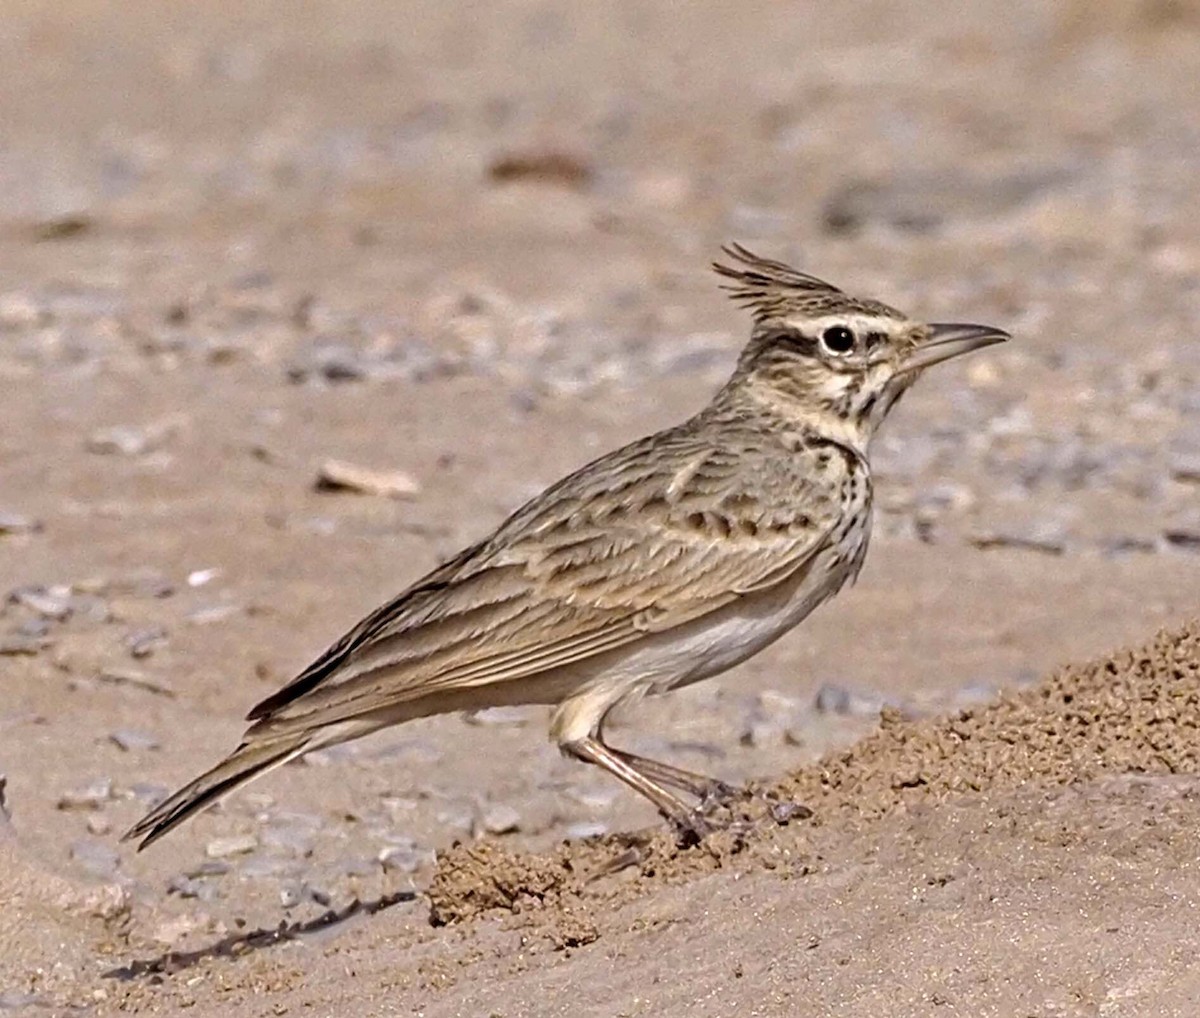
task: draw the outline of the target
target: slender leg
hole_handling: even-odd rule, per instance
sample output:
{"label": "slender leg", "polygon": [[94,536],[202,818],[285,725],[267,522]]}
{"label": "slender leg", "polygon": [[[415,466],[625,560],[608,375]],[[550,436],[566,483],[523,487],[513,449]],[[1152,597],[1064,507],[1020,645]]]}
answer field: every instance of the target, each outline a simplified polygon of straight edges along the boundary
{"label": "slender leg", "polygon": [[597,738],[589,736],[562,744],[562,750],[581,760],[599,766],[651,801],[657,808],[677,829],[682,836],[698,841],[713,830],[712,825],[684,802],[641,771],[621,754],[608,748]]}
{"label": "slender leg", "polygon": [[675,788],[695,796],[705,805],[721,805],[746,794],[744,790],[721,780],[618,749],[611,748],[611,752],[644,776],[669,787]]}

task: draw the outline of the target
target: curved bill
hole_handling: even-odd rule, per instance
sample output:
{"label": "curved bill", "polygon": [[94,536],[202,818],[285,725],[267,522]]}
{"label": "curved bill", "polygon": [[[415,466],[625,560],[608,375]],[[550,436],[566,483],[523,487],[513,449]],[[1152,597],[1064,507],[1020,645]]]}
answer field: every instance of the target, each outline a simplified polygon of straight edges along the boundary
{"label": "curved bill", "polygon": [[1011,338],[1010,334],[996,327],[961,323],[938,323],[929,325],[930,333],[929,338],[916,347],[906,359],[900,371],[905,372],[922,369],[969,352],[1006,341]]}

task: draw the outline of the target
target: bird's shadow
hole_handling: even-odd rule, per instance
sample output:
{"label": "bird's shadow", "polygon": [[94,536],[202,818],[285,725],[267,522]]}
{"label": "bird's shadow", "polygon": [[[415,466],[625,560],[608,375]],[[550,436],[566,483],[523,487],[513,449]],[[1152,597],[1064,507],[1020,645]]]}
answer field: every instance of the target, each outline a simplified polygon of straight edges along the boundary
{"label": "bird's shadow", "polygon": [[354,900],[342,909],[331,909],[313,919],[292,923],[281,922],[278,927],[240,931],[191,951],[169,951],[154,957],[133,960],[127,964],[107,971],[103,974],[104,978],[129,981],[174,975],[212,958],[234,958],[308,937],[324,934],[355,917],[373,915],[399,904],[414,901],[418,895],[412,891],[401,891],[369,901]]}

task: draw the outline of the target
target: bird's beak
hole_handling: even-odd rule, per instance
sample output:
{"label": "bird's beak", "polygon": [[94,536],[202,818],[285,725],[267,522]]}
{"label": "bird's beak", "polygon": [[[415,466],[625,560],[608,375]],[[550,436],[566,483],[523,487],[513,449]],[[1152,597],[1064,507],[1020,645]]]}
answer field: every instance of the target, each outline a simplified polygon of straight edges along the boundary
{"label": "bird's beak", "polygon": [[928,338],[917,346],[904,361],[900,371],[905,373],[924,369],[941,362],[979,349],[1006,341],[1011,338],[1007,332],[991,326],[957,323],[939,323],[929,325],[930,333]]}

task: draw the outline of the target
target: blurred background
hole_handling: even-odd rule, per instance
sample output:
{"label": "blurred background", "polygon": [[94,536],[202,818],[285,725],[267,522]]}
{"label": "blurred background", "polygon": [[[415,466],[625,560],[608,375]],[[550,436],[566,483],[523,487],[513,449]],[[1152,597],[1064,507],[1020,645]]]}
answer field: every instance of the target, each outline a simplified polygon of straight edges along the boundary
{"label": "blurred background", "polygon": [[[877,444],[878,538],[859,585],[738,674],[655,704],[617,734],[625,746],[735,778],[789,767],[872,728],[885,701],[917,713],[970,703],[1196,611],[1200,557],[1200,215],[1200,4],[1179,0],[792,3],[306,2],[187,5],[139,1],[50,4],[0,4],[0,392],[0,760],[21,839],[57,869],[126,881],[155,909],[260,909],[260,920],[424,878],[434,846],[486,831],[542,842],[653,821],[644,805],[546,746],[539,711],[421,724],[278,773],[141,858],[119,854],[114,837],[159,795],[226,752],[241,732],[241,715],[363,615],[571,467],[699,408],[727,374],[749,330],[746,316],[722,298],[706,266],[730,240],[931,320],[979,320],[1011,330],[1015,342],[924,378]],[[196,931],[146,923],[164,943]]]}

